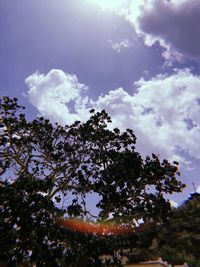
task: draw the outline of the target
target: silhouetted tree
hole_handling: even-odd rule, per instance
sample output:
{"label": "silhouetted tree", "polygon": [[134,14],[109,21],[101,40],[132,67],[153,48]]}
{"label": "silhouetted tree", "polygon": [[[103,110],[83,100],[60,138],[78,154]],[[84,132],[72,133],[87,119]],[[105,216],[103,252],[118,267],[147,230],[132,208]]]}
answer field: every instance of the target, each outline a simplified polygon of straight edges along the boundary
{"label": "silhouetted tree", "polygon": [[[59,229],[55,224],[55,217],[63,216],[93,219],[104,221],[108,219],[111,212],[115,221],[134,225],[140,218],[145,221],[162,221],[168,218],[171,210],[170,203],[164,197],[165,193],[181,192],[185,185],[176,179],[179,174],[177,162],[170,163],[166,160],[160,161],[157,155],[148,156],[143,160],[140,154],[135,149],[136,137],[132,129],[122,132],[117,128],[111,130],[107,127],[111,119],[105,111],[97,112],[91,109],[91,116],[85,124],[78,121],[71,125],[62,126],[57,124],[52,124],[41,116],[32,121],[27,121],[22,107],[17,103],[17,99],[11,99],[3,96],[1,103],[0,118],[0,173],[2,181],[8,181],[0,188],[4,191],[1,197],[2,217],[1,224],[9,229],[3,237],[5,245],[1,255],[10,259],[15,258],[23,260],[27,257],[28,250],[35,251],[32,247],[36,244],[42,249],[38,249],[38,266],[40,266],[40,256],[45,260],[47,251],[51,248],[53,254],[59,246],[58,257],[62,257],[62,253],[72,247],[60,237]],[[30,242],[30,247],[26,242],[22,241],[22,250],[13,250],[8,243],[12,241],[18,249],[18,238],[16,232],[19,227],[25,236],[34,234],[34,243]],[[96,193],[99,197],[96,205],[99,211],[97,218],[93,215],[87,207],[87,196],[91,193]],[[39,240],[40,236],[47,239],[46,244],[42,248]],[[17,214],[20,209],[22,213],[19,224]],[[34,209],[31,208],[32,198],[34,198]],[[60,211],[53,206],[52,201],[59,207]],[[10,230],[11,239],[6,238]],[[31,218],[36,216],[37,223]],[[39,188],[45,185],[45,191]],[[51,229],[55,229],[56,233],[51,233]],[[7,255],[5,247],[9,247]],[[7,201],[9,206],[2,204]],[[9,200],[12,194],[14,200]],[[44,218],[39,214],[44,212]],[[46,194],[41,196],[40,191]],[[56,236],[53,242],[51,237]],[[64,207],[60,202],[62,198]],[[10,209],[11,213],[5,213]],[[26,240],[22,235],[22,240]],[[54,254],[52,258],[57,258]]]}

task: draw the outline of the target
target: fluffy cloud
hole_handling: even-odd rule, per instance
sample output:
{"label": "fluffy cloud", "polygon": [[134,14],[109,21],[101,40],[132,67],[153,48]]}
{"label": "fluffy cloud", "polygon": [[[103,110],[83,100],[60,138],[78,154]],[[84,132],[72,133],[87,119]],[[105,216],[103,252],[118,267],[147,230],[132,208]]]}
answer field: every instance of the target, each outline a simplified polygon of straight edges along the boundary
{"label": "fluffy cloud", "polygon": [[175,0],[167,1],[154,0],[151,8],[143,8],[143,11],[139,19],[138,23],[140,31],[144,34],[146,43],[152,44],[158,41],[165,47],[168,48],[164,55],[170,57],[170,51],[172,55],[180,56],[181,54],[188,57],[196,59],[196,58],[200,58],[200,26],[199,28],[200,20],[200,2],[195,0]]}
{"label": "fluffy cloud", "polygon": [[123,129],[129,127],[134,129],[138,138],[138,148],[145,154],[149,154],[153,151],[170,159],[185,160],[177,153],[182,150],[187,153],[192,157],[200,159],[199,151],[200,149],[200,121],[199,117],[200,111],[200,77],[195,76],[185,69],[185,70],[176,71],[172,76],[159,75],[148,81],[141,80],[136,83],[137,91],[134,95],[130,95],[121,88],[111,91],[107,95],[99,97],[98,101],[95,103],[98,109],[105,108],[113,119],[114,125]]}
{"label": "fluffy cloud", "polygon": [[[94,107],[98,110],[104,109],[111,115],[113,122],[112,127],[118,127],[122,129],[133,128],[138,138],[138,150],[144,155],[154,153],[160,154],[161,157],[165,157],[171,160],[178,160],[184,162],[183,154],[178,153],[181,151],[193,158],[200,159],[199,153],[200,149],[200,77],[194,75],[187,69],[174,72],[172,76],[159,75],[147,81],[141,79],[135,85],[137,89],[135,93],[130,94],[122,88],[112,90],[106,95],[102,95],[96,100],[88,99],[81,94],[85,90],[86,86],[78,82],[76,76],[66,74],[60,70],[52,70],[46,75],[36,73],[28,77],[26,81],[29,89],[27,95],[30,101],[39,111],[44,116],[63,124],[67,124],[71,123],[75,120],[85,120],[89,115],[89,109]],[[74,102],[74,110],[70,110],[71,102]]]}
{"label": "fluffy cloud", "polygon": [[130,41],[127,39],[125,39],[123,40],[122,41],[118,43],[114,43],[111,41],[110,41],[112,48],[116,51],[117,51],[118,54],[122,49],[130,47],[131,45]]}
{"label": "fluffy cloud", "polygon": [[163,55],[168,62],[175,60],[179,61],[185,58],[200,59],[200,26],[199,28],[200,20],[200,1],[194,0],[133,0],[135,1],[127,0],[111,0],[109,1],[87,0],[94,3],[104,10],[108,10],[116,13],[123,17],[132,24],[138,36],[143,37],[146,45],[151,46],[157,42],[159,42],[164,49]]}
{"label": "fluffy cloud", "polygon": [[25,81],[28,87],[27,96],[32,105],[36,107],[40,114],[48,118],[53,122],[57,122],[61,124],[68,124],[72,123],[76,120],[83,119],[84,117],[88,117],[87,110],[85,109],[85,105],[88,101],[87,97],[83,97],[84,90],[88,90],[86,86],[78,82],[77,77],[74,75],[67,74],[60,70],[56,69],[52,69],[47,75],[35,73],[27,77]]}
{"label": "fluffy cloud", "polygon": [[199,28],[200,20],[200,2],[195,0],[140,0],[132,1],[132,3],[127,0],[128,5],[119,11],[118,10],[119,15],[123,15],[134,27],[136,33],[144,38],[144,41],[147,46],[151,46],[157,42],[164,48],[163,55],[168,62],[175,60],[180,61],[185,58],[200,59],[200,26]]}

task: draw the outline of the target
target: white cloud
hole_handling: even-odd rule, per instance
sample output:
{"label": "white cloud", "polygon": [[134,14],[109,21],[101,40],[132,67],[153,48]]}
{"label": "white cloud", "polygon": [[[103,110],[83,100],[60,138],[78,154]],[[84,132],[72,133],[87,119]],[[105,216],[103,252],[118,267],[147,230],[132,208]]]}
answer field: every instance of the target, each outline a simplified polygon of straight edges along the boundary
{"label": "white cloud", "polygon": [[159,75],[148,81],[141,80],[136,83],[137,91],[134,95],[130,95],[121,88],[111,91],[107,95],[99,97],[98,101],[94,103],[98,109],[106,109],[113,119],[113,123],[117,126],[123,129],[129,127],[134,130],[138,139],[138,149],[145,154],[149,154],[153,151],[169,159],[175,159],[183,161],[184,159],[179,157],[177,152],[179,148],[187,153],[192,157],[200,159],[200,118],[199,120],[200,108],[199,102],[200,96],[200,77],[192,75],[188,69],[177,71],[171,76]]}
{"label": "white cloud", "polygon": [[200,26],[199,28],[200,20],[200,1],[192,0],[162,0],[164,1],[156,0],[138,0],[131,3],[118,12],[119,14],[124,16],[134,27],[138,35],[143,37],[146,45],[151,46],[157,42],[166,50],[162,53],[168,62],[174,60],[180,61],[183,59],[188,57],[194,59],[200,59]]}
{"label": "white cloud", "polygon": [[[99,7],[104,11],[115,12],[119,13],[123,11],[123,9],[127,9],[129,7],[130,1],[131,0],[100,0],[102,1],[96,0],[87,0],[87,2],[91,4],[91,3]],[[139,0],[134,0],[137,1]]]}
{"label": "white cloud", "polygon": [[198,186],[196,192],[200,194],[200,186]]}
{"label": "white cloud", "polygon": [[118,54],[122,49],[129,48],[131,45],[130,41],[127,39],[126,39],[122,40],[122,41],[118,43],[113,43],[111,40],[110,42],[113,49],[117,51]]}
{"label": "white cloud", "polygon": [[171,207],[178,208],[179,204],[176,202],[172,200],[169,200],[169,201],[171,205]]}
{"label": "white cloud", "polygon": [[[136,93],[130,94],[122,88],[112,90],[106,95],[102,95],[96,100],[88,99],[82,95],[86,87],[85,85],[79,83],[76,76],[67,74],[60,70],[52,70],[46,75],[36,73],[28,77],[26,81],[29,89],[27,95],[30,101],[38,110],[42,115],[47,117],[62,124],[69,124],[76,120],[80,120],[85,121],[89,116],[89,109],[94,107],[98,110],[104,109],[111,115],[113,122],[113,127],[118,127],[122,129],[131,128],[135,131],[137,138],[137,149],[144,155],[154,153],[171,160],[178,160],[182,162],[187,161],[178,152],[180,149],[193,158],[200,159],[200,116],[200,76],[193,75],[187,68],[183,70],[176,70],[172,76],[159,75],[147,81],[141,79],[135,85],[137,89]],[[73,102],[74,110],[70,110],[71,102]]]}
{"label": "white cloud", "polygon": [[114,12],[121,16],[122,16],[127,20],[132,23],[137,30],[139,30],[138,27],[137,21],[138,19],[141,15],[145,6],[145,8],[150,8],[152,5],[152,0],[104,0],[98,1],[100,0],[87,0],[88,4],[93,4],[100,8],[100,9],[104,11],[113,13]]}
{"label": "white cloud", "polygon": [[78,82],[77,76],[64,73],[62,70],[52,69],[47,75],[35,73],[27,77],[25,81],[28,87],[27,96],[32,105],[36,107],[40,114],[50,119],[54,122],[57,122],[61,124],[68,124],[72,123],[76,120],[84,119],[84,116],[88,117],[87,110],[85,110],[85,106],[88,100],[87,98],[82,96],[83,92],[88,88],[86,86]]}
{"label": "white cloud", "polygon": [[89,0],[99,6],[103,10],[108,10],[116,13],[123,17],[132,24],[138,36],[143,37],[144,41],[147,46],[151,46],[157,42],[166,50],[162,54],[168,62],[175,60],[180,61],[186,58],[190,58],[198,60],[200,59],[200,26],[199,28],[200,20],[200,1],[194,0],[133,0],[109,0],[102,1],[94,0]]}

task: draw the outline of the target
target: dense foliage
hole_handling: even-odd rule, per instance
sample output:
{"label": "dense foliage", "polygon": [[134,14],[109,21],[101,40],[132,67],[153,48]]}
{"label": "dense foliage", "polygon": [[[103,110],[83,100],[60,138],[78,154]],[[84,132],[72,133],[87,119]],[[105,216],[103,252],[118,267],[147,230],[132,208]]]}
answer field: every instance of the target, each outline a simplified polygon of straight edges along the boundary
{"label": "dense foliage", "polygon": [[0,221],[0,254],[1,260],[6,260],[13,264],[16,262],[27,261],[34,263],[37,262],[39,266],[43,266],[44,263],[49,266],[52,264],[56,266],[56,262],[62,258],[66,248],[67,242],[64,238],[63,231],[55,223],[55,216],[58,216],[59,212],[48,198],[41,194],[44,193],[49,189],[49,181],[42,181],[40,180],[30,181],[28,177],[24,177],[22,178],[18,178],[13,184],[2,183],[0,189],[1,218]]}
{"label": "dense foliage", "polygon": [[189,199],[185,201],[182,205],[174,210],[172,216],[170,220],[170,224],[166,232],[159,232],[157,237],[159,250],[158,248],[157,250],[162,257],[169,261],[173,263],[181,263],[184,261],[189,263],[191,267],[193,266],[196,267],[200,266],[200,194],[194,192]]}
{"label": "dense foliage", "polygon": [[[132,129],[127,129],[124,133],[116,128],[111,130],[107,127],[111,120],[106,111],[96,112],[91,109],[91,116],[85,124],[78,121],[71,125],[62,126],[57,124],[53,125],[47,120],[41,117],[37,118],[31,122],[27,121],[22,107],[17,103],[17,99],[11,99],[4,96],[1,102],[0,119],[0,171],[1,181],[8,181],[2,183],[0,200],[2,236],[3,244],[0,249],[1,258],[20,261],[33,259],[37,266],[49,265],[50,260],[55,267],[66,257],[70,258],[74,251],[77,258],[84,253],[89,253],[89,246],[98,240],[87,237],[88,242],[81,242],[82,237],[70,238],[71,234],[62,234],[64,230],[55,224],[55,218],[60,216],[73,217],[103,221],[108,220],[110,213],[118,223],[135,224],[138,220],[162,222],[167,220],[171,213],[170,203],[164,197],[165,193],[181,192],[185,185],[177,180],[178,172],[178,162],[171,164],[166,160],[160,161],[157,155],[148,156],[143,160],[140,154],[135,149],[136,137]],[[87,207],[87,195],[95,192],[99,196],[96,205],[100,213],[95,217]],[[95,250],[99,253],[96,245]]]}

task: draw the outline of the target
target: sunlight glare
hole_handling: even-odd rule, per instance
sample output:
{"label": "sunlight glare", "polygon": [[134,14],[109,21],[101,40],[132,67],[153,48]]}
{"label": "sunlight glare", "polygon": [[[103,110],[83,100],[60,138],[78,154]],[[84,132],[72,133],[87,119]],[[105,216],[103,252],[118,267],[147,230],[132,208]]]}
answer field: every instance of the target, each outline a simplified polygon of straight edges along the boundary
{"label": "sunlight glare", "polygon": [[143,8],[144,9],[145,8],[146,9],[151,7],[152,3],[152,1],[148,0],[88,0],[86,1],[90,4],[93,4],[97,6],[103,11],[115,12],[116,13],[121,16],[124,16],[126,20],[136,27],[137,27],[137,20],[141,14]]}
{"label": "sunlight glare", "polygon": [[125,5],[123,4],[128,2],[125,0],[88,0],[88,2],[94,4],[98,6],[103,10],[111,11],[115,11],[124,6]]}

